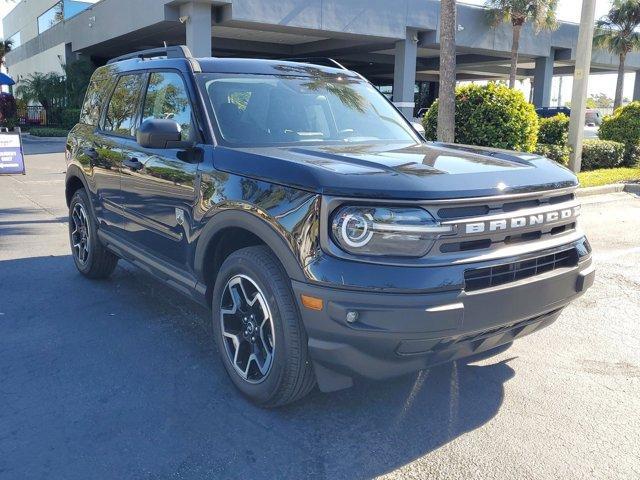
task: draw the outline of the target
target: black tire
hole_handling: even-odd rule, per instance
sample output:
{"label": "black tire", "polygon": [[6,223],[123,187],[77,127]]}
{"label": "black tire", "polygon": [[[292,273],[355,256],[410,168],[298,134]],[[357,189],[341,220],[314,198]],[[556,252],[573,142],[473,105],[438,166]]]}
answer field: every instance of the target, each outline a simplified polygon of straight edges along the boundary
{"label": "black tire", "polygon": [[[290,280],[279,261],[266,246],[255,246],[241,249],[231,254],[223,263],[217,276],[212,299],[212,313],[214,337],[224,365],[231,379],[238,389],[253,402],[265,407],[277,407],[296,401],[308,394],[315,385],[315,377],[312,365],[308,357],[307,337],[290,285]],[[248,289],[252,288],[251,282],[258,287],[258,292],[265,297],[273,322],[265,325],[272,328],[273,348],[269,371],[257,382],[244,378],[234,366],[234,361],[226,349],[230,347],[229,338],[223,334],[223,316],[221,310],[229,298],[228,284],[241,277],[249,280]],[[231,320],[237,322],[238,313],[233,313]],[[254,303],[257,295],[253,295]]]}
{"label": "black tire", "polygon": [[[69,212],[69,236],[73,259],[78,271],[85,276],[92,279],[103,279],[109,277],[113,272],[116,267],[118,261],[118,257],[110,251],[106,249],[100,240],[97,234],[97,226],[96,221],[93,215],[89,199],[84,189],[79,189],[74,194],[70,203]],[[78,215],[79,212],[84,212],[84,216],[86,220],[86,230],[84,234],[86,237],[86,251],[83,247],[81,254],[78,247],[73,245],[78,241],[76,230],[76,219],[73,215]]]}

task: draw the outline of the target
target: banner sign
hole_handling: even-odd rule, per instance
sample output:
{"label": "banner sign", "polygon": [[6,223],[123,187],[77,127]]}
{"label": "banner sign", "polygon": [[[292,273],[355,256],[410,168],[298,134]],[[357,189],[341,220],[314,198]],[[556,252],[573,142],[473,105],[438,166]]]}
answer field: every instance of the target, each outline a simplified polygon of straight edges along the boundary
{"label": "banner sign", "polygon": [[5,174],[25,174],[24,156],[23,153],[20,133],[14,132],[0,131],[0,175]]}

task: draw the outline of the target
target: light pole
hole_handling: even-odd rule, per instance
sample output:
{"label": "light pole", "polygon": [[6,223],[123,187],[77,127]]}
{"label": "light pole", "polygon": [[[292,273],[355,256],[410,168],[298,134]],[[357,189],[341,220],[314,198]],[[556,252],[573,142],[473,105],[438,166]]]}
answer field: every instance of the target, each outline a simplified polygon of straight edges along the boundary
{"label": "light pole", "polygon": [[569,144],[572,150],[570,158],[569,166],[573,172],[578,173],[581,168],[582,146],[586,112],[586,99],[591,59],[595,14],[595,0],[583,0],[577,47],[571,105],[571,115],[569,127]]}

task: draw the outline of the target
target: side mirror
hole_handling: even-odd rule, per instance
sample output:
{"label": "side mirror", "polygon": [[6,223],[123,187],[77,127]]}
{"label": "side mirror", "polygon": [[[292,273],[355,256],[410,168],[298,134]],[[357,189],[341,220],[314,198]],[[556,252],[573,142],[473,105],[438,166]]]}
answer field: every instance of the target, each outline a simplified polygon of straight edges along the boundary
{"label": "side mirror", "polygon": [[176,121],[169,119],[149,119],[144,121],[137,131],[136,136],[137,143],[144,148],[158,149],[175,148],[181,143],[181,127]]}

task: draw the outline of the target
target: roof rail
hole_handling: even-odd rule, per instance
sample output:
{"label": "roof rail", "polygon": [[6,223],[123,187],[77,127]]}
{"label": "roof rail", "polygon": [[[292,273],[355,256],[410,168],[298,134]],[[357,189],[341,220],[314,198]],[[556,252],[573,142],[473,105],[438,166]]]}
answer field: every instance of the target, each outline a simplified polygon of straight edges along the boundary
{"label": "roof rail", "polygon": [[296,57],[292,58],[285,58],[281,60],[287,61],[305,63],[331,67],[349,71],[350,70],[334,59],[327,57]]}
{"label": "roof rail", "polygon": [[117,62],[130,59],[139,59],[143,60],[146,59],[163,57],[170,58],[180,58],[191,59],[192,55],[188,47],[183,45],[176,46],[172,46],[149,49],[134,52],[116,57],[108,61],[107,64],[111,64]]}

